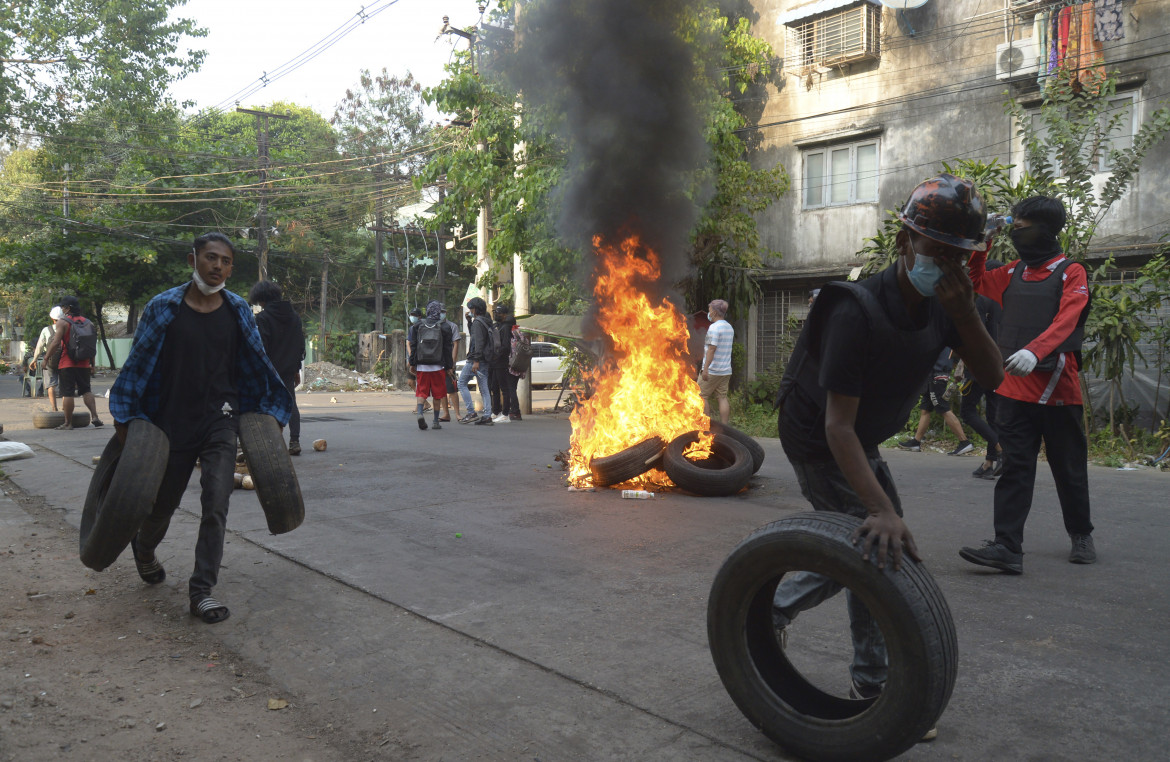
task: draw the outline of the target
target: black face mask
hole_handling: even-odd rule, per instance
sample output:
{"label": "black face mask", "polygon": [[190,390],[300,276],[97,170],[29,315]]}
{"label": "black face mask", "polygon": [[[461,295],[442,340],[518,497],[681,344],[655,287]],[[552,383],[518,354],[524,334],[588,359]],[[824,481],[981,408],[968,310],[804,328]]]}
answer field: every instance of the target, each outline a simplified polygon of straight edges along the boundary
{"label": "black face mask", "polygon": [[1028,227],[1014,227],[1009,236],[1014,247],[1022,260],[1029,266],[1038,266],[1061,253],[1059,241],[1055,233],[1051,232],[1046,224],[1040,223],[1035,223]]}

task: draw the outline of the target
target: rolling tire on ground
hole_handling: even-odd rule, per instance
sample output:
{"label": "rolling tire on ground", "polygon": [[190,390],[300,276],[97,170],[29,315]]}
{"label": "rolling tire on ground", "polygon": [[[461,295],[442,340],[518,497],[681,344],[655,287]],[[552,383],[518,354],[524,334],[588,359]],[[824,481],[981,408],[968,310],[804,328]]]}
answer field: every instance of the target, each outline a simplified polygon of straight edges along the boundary
{"label": "rolling tire on ground", "polygon": [[[953,621],[944,597],[925,567],[904,556],[902,571],[879,570],[875,564],[864,560],[849,538],[861,521],[843,514],[820,512],[800,514],[777,521],[753,532],[732,551],[717,574],[709,598],[707,625],[712,658],[726,689],[745,716],[770,739],[801,758],[829,761],[886,760],[911,748],[938,721],[951,695],[957,671],[957,643]],[[777,585],[786,572],[809,571],[825,574],[844,585],[864,602],[882,631],[888,651],[889,673],[883,692],[875,699],[853,700],[825,692],[808,681],[788,660],[773,627],[772,602]],[[848,672],[841,677],[847,686]]]}
{"label": "rolling tire on ground", "polygon": [[[65,414],[61,411],[34,411],[33,416],[33,424],[35,428],[46,429],[55,428],[65,423]],[[72,421],[74,428],[83,428],[90,425],[90,413],[76,410],[73,414]]]}
{"label": "rolling tire on ground", "polygon": [[304,502],[292,462],[279,425],[273,416],[261,413],[243,413],[239,419],[239,440],[270,532],[275,535],[289,532],[300,526],[305,516]]}
{"label": "rolling tire on ground", "polygon": [[663,451],[666,443],[659,437],[655,436],[612,455],[592,459],[590,466],[594,487],[605,487],[623,482],[641,475],[655,466],[656,459]]}
{"label": "rolling tire on ground", "polygon": [[715,419],[711,419],[711,431],[716,434],[723,434],[744,445],[751,455],[753,464],[752,473],[758,472],[765,458],[765,452],[759,443],[751,436],[729,425]]}
{"label": "rolling tire on ground", "polygon": [[116,435],[111,438],[102,454],[92,477],[83,508],[79,534],[79,551],[82,564],[99,572],[111,565],[129,544],[153,506],[164,475],[169,455],[169,442],[165,433],[147,420],[135,419],[128,424],[125,447],[119,443]]}
{"label": "rolling tire on ground", "polygon": [[663,457],[664,470],[676,486],[698,495],[707,496],[724,496],[736,494],[747,485],[752,475],[752,457],[745,446],[724,434],[715,434],[712,449],[714,457],[703,461],[691,461],[683,455],[684,450],[698,439],[698,431],[692,431],[675,438],[667,447]]}

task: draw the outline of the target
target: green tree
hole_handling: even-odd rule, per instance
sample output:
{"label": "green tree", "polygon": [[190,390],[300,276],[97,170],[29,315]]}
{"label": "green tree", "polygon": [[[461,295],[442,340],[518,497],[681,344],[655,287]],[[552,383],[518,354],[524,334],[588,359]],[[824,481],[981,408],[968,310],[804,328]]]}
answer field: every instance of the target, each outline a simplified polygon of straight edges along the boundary
{"label": "green tree", "polygon": [[170,11],[185,0],[159,0],[147,4],[138,0],[22,0],[5,3],[0,15],[0,137],[9,137],[20,127],[44,133],[66,117],[101,104],[153,104],[165,101],[167,84],[198,68],[205,56],[204,51],[179,52],[184,37],[202,37],[207,34],[189,19],[170,19]]}

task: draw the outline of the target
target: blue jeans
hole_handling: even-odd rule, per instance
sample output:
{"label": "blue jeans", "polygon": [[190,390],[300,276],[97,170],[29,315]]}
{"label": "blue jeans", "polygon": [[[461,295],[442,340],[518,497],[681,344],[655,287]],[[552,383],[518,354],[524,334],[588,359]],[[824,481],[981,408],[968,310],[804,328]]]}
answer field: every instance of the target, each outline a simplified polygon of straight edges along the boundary
{"label": "blue jeans", "polygon": [[[854,655],[850,670],[853,681],[860,686],[882,686],[886,680],[888,660],[884,638],[865,605],[847,589],[846,596]],[[842,513],[864,519],[868,514],[859,498],[835,462],[805,463],[792,461],[803,494],[816,510]],[[773,622],[776,627],[785,627],[801,612],[816,606],[840,592],[842,585],[825,576],[810,572],[796,572],[786,575],[777,588],[773,603]],[[882,458],[874,452],[869,454],[869,465],[900,516],[902,509],[888,466]]]}
{"label": "blue jeans", "polygon": [[486,362],[479,362],[480,371],[473,371],[474,361],[467,360],[464,365],[457,384],[466,411],[469,415],[474,412],[474,405],[468,383],[473,374],[476,378],[477,387],[482,399],[483,407],[483,414],[490,416],[492,412],[492,407],[488,379],[488,371]]}

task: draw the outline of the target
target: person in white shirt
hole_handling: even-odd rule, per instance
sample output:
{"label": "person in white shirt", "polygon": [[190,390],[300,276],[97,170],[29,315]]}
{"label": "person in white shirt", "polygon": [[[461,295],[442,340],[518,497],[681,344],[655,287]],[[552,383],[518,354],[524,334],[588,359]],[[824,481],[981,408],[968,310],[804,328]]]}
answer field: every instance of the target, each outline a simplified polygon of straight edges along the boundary
{"label": "person in white shirt", "polygon": [[708,309],[708,317],[712,322],[706,334],[704,359],[698,381],[701,395],[710,410],[712,397],[717,397],[719,420],[726,425],[730,417],[730,406],[728,396],[729,383],[732,373],[731,362],[732,346],[734,342],[734,329],[725,319],[729,306],[725,300],[717,299],[710,302]]}

